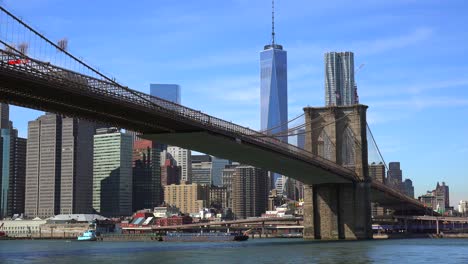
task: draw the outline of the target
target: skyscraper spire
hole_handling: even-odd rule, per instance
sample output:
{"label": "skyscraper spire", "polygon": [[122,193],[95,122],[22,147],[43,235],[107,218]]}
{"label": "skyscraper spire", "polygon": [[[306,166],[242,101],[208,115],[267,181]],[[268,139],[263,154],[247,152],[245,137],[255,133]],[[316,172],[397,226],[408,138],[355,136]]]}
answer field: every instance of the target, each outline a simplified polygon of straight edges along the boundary
{"label": "skyscraper spire", "polygon": [[274,48],[275,44],[275,38],[274,23],[274,0],[272,0],[272,45]]}

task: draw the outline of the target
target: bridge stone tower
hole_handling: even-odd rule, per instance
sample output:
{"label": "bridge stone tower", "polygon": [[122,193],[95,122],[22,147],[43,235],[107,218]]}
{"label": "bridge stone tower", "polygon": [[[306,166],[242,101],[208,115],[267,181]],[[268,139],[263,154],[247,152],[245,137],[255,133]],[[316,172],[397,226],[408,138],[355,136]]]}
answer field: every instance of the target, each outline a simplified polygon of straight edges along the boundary
{"label": "bridge stone tower", "polygon": [[304,108],[305,113],[306,131],[312,131],[306,134],[305,149],[315,154],[355,171],[358,179],[354,182],[346,183],[332,183],[312,185],[306,185],[304,192],[304,238],[329,240],[346,239],[350,240],[361,239],[370,239],[372,235],[371,225],[370,180],[368,173],[368,164],[366,115],[367,105],[354,105],[352,106],[338,106],[315,108],[310,107]]}

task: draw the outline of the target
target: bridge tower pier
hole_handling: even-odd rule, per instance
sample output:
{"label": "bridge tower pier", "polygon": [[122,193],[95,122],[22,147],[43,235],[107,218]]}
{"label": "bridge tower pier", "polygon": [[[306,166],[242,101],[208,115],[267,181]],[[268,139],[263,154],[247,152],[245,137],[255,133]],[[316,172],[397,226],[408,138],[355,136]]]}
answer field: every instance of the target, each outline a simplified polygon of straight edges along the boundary
{"label": "bridge tower pier", "polygon": [[371,183],[368,172],[367,134],[366,115],[367,105],[356,105],[352,106],[338,106],[317,108],[305,107],[306,130],[311,132],[306,134],[305,149],[317,155],[355,171],[358,177],[358,181],[347,183],[329,183],[310,185],[305,185],[304,196],[304,238],[309,239],[335,240],[342,239],[352,240],[372,238],[371,219],[370,187]]}

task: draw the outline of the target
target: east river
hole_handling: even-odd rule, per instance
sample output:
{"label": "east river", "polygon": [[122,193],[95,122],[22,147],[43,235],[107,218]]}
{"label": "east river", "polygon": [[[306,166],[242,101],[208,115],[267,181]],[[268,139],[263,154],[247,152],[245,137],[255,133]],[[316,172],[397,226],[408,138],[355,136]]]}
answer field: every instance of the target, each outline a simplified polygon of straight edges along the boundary
{"label": "east river", "polygon": [[49,241],[42,240],[0,241],[0,263],[117,263],[214,263],[218,264],[237,263],[445,263],[468,263],[468,239],[420,239],[338,242],[324,242],[304,241],[300,239],[255,239],[244,242],[202,243],[126,242],[83,242],[59,240]]}

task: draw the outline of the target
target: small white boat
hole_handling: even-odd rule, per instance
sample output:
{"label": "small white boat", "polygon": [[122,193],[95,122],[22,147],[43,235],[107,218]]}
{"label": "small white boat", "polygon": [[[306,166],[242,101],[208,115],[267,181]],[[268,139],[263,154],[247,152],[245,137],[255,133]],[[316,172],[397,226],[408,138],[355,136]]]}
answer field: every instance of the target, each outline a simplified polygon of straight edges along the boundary
{"label": "small white boat", "polygon": [[76,239],[79,241],[96,241],[96,231],[91,229],[85,232],[80,236]]}

